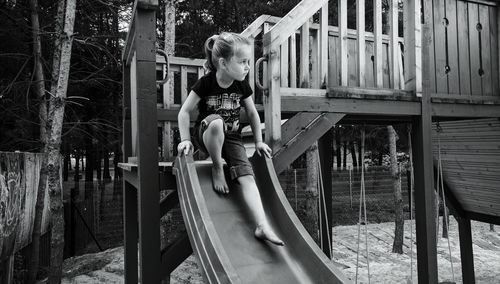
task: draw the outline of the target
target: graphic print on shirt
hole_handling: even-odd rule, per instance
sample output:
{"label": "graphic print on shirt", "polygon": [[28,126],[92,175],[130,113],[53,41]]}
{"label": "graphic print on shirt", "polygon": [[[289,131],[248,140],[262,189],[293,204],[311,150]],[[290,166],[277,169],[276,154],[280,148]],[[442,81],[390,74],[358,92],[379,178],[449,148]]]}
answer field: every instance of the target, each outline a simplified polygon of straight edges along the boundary
{"label": "graphic print on shirt", "polygon": [[230,94],[226,93],[216,95],[212,96],[208,96],[206,101],[207,109],[210,113],[214,113],[219,115],[223,118],[226,125],[227,131],[231,131],[235,132],[238,131],[239,127],[240,102],[241,95],[234,93]]}

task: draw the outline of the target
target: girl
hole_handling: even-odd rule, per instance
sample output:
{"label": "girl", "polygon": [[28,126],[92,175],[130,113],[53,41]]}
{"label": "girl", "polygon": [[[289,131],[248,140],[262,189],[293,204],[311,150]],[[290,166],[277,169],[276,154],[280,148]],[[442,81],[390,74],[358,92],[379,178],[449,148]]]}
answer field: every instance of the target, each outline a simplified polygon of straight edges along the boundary
{"label": "girl", "polygon": [[253,173],[252,167],[247,157],[239,131],[239,118],[241,106],[245,107],[255,139],[255,148],[258,155],[265,155],[271,158],[271,148],[262,141],[262,137],[259,117],[251,96],[252,91],[248,83],[245,79],[250,69],[249,65],[252,47],[248,39],[233,33],[224,33],[210,37],[205,43],[206,67],[210,71],[195,83],[191,91],[179,112],[178,119],[181,142],[178,146],[178,154],[189,154],[194,148],[190,138],[189,126],[190,122],[190,112],[198,106],[199,114],[195,124],[195,130],[194,141],[202,151],[208,152],[213,162],[212,177],[215,192],[227,194],[229,190],[223,170],[223,157],[229,167],[231,179],[236,180],[242,186],[243,196],[250,209],[256,224],[255,237],[280,245],[285,245],[275,234],[267,221]]}

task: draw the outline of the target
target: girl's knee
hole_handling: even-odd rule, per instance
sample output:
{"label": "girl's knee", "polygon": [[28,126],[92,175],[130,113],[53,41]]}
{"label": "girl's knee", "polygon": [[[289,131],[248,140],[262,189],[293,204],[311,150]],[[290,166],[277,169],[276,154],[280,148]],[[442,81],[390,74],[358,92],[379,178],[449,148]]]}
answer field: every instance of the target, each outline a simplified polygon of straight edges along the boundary
{"label": "girl's knee", "polygon": [[216,119],[212,121],[211,121],[209,125],[207,127],[205,131],[207,134],[207,132],[211,135],[223,135],[224,133],[224,123],[222,119]]}
{"label": "girl's knee", "polygon": [[244,176],[239,176],[237,179],[240,184],[246,185],[255,184],[255,180],[253,176],[251,175],[242,175]]}

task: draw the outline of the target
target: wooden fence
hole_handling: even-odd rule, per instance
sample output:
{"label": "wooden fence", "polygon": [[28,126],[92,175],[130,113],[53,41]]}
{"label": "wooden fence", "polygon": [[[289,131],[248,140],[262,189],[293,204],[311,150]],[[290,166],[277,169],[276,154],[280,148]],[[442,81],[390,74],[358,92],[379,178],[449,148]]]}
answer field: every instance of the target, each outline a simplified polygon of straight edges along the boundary
{"label": "wooden fence", "polygon": [[[40,169],[42,162],[42,154],[36,153],[0,152],[0,260],[5,260],[30,243],[33,229]],[[48,230],[49,216],[49,208],[45,205],[42,221],[42,234]],[[45,204],[49,203],[48,189],[46,186]]]}

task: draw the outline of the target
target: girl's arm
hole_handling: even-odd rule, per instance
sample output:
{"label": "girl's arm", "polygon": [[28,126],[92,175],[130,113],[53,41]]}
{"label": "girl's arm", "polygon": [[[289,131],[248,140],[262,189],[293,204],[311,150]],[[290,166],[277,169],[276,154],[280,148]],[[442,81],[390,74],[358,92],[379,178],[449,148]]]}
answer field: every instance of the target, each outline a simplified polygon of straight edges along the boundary
{"label": "girl's arm", "polygon": [[190,125],[190,114],[196,107],[201,98],[193,91],[191,91],[186,100],[182,105],[179,111],[178,116],[178,123],[181,141],[178,146],[178,153],[183,154],[181,153],[187,154],[194,148],[190,140],[190,133],[189,129]]}
{"label": "girl's arm", "polygon": [[254,138],[256,149],[257,154],[260,155],[264,154],[269,158],[271,158],[272,151],[268,145],[263,142],[262,135],[262,131],[260,125],[261,124],[259,116],[252,98],[251,96],[244,99],[243,103],[246,109],[247,114],[253,134],[254,134]]}

